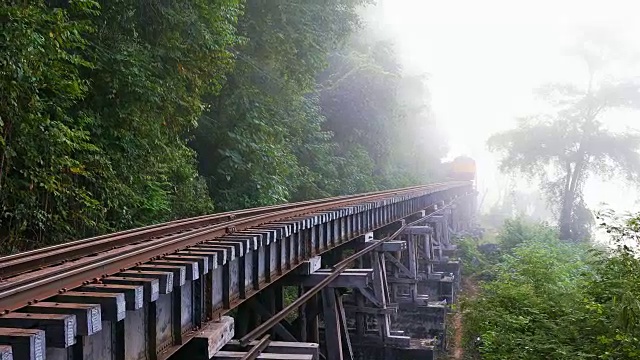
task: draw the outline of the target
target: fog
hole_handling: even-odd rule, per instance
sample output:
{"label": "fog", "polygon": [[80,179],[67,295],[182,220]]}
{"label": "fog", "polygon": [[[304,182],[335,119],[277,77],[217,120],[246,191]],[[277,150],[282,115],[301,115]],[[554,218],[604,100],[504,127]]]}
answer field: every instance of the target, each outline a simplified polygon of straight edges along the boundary
{"label": "fog", "polygon": [[[633,53],[640,49],[637,37],[640,32],[640,24],[637,20],[640,4],[630,1],[584,1],[578,0],[510,1],[493,0],[484,1],[380,0],[375,11],[375,23],[395,43],[406,72],[427,74],[429,89],[432,95],[432,106],[438,125],[448,136],[450,148],[449,159],[459,155],[470,155],[478,164],[478,189],[482,194],[484,209],[496,202],[501,191],[510,180],[497,170],[497,155],[487,150],[486,141],[495,132],[513,128],[517,117],[545,111],[546,104],[535,97],[534,90],[547,82],[572,82],[584,86],[588,78],[587,68],[582,60],[570,54],[568,50],[585,32],[612,34],[626,51]],[[585,185],[585,201],[590,209],[595,210],[606,207],[621,211],[632,211],[637,203],[637,192],[635,187],[620,180],[592,178]],[[619,130],[629,127],[640,128],[636,114],[616,112],[603,119],[607,126]],[[626,64],[614,69],[617,73],[632,77],[640,74],[638,67]],[[517,186],[535,191],[535,184],[529,185],[521,180],[516,180]]]}

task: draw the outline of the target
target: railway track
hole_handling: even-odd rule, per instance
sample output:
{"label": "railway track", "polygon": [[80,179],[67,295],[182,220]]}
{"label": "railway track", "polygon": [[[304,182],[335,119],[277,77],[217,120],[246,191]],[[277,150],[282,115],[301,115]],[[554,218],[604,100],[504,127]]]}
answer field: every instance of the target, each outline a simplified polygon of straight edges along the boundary
{"label": "railway track", "polygon": [[[311,296],[316,297],[335,280],[363,281],[349,272],[354,258],[375,250],[371,245],[336,263],[345,249],[358,249],[375,230],[378,237],[431,216],[461,220],[470,208],[468,198],[473,192],[471,182],[446,182],[402,189],[339,197],[228,212],[179,220],[77,241],[0,258],[0,354],[10,345],[14,352],[13,358],[43,360],[44,353],[51,360],[113,358],[119,360],[129,359],[166,360],[177,352],[198,353],[209,360],[227,342],[219,330],[233,338],[233,319],[228,313],[237,311],[260,322],[254,330],[237,328],[240,348],[252,343],[263,344],[245,354],[250,357],[257,356],[262,346],[270,346],[265,332],[284,331],[275,324]],[[284,298],[278,301],[283,285],[302,276],[307,281],[317,281],[327,272],[319,271],[320,265],[333,267],[330,275],[310,288],[295,302],[284,308]],[[456,204],[460,204],[461,218],[452,217]],[[295,336],[279,334],[290,341]]]}
{"label": "railway track", "polygon": [[305,206],[327,204],[338,201],[389,193],[382,191],[363,194],[336,197],[293,203],[220,213],[178,220],[119,232],[75,241],[8,256],[0,257],[0,280],[44,267],[128,245],[177,234],[189,235],[187,233],[232,221],[265,214],[276,211],[294,210]]}
{"label": "railway track", "polygon": [[404,195],[423,194],[469,185],[467,182],[448,182],[402,189],[339,197],[214,214],[181,220],[75,241],[68,243],[0,258],[0,311],[9,312],[60,293],[86,284],[176,252],[233,233],[265,224],[272,223],[306,215]]}

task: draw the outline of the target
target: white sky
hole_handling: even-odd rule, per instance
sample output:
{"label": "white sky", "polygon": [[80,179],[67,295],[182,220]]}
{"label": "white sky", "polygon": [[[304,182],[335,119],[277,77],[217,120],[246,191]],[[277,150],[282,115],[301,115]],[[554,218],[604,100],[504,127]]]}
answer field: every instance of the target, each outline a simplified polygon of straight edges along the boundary
{"label": "white sky", "polygon": [[[533,90],[548,81],[583,80],[586,73],[581,63],[567,56],[566,49],[585,26],[604,26],[611,29],[631,48],[640,50],[640,11],[640,2],[627,1],[551,0],[524,1],[512,0],[379,0],[378,5],[383,17],[382,26],[392,37],[397,45],[403,64],[408,71],[428,74],[428,85],[432,95],[432,104],[439,126],[448,134],[452,156],[464,154],[474,157],[478,163],[478,190],[488,189],[487,202],[496,197],[498,185],[504,181],[497,173],[495,156],[486,150],[486,140],[493,133],[513,127],[517,116],[535,113],[542,105],[534,98]],[[634,210],[637,192],[632,188],[619,182],[595,180],[588,183],[586,189],[586,201],[594,209],[603,201],[618,210]],[[634,117],[623,122],[635,128],[640,122]]]}

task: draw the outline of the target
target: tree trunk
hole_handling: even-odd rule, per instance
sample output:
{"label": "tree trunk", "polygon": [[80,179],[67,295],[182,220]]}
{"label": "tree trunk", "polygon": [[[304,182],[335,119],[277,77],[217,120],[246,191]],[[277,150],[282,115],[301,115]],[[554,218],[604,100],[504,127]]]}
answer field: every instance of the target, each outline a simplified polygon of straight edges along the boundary
{"label": "tree trunk", "polygon": [[571,215],[574,196],[571,192],[571,185],[574,172],[573,172],[570,161],[566,163],[566,177],[561,209],[559,219],[560,236],[561,240],[569,240],[571,237]]}
{"label": "tree trunk", "polygon": [[565,192],[563,198],[562,208],[560,218],[560,238],[563,240],[578,240],[573,238],[573,234],[572,230],[574,227],[573,218],[573,214],[576,197],[578,190],[579,182],[585,169],[585,164],[586,162],[585,155],[580,151],[572,172],[570,165],[567,165],[568,174],[565,186]]}
{"label": "tree trunk", "polygon": [[[570,191],[573,197],[572,203],[571,214],[573,215],[575,208],[575,203],[576,197],[579,193],[582,197],[582,190],[579,190],[580,183],[584,175],[585,170],[587,161],[585,154],[581,154],[581,157],[579,158],[575,168],[571,186]],[[582,240],[577,238],[579,235],[579,231],[575,231],[584,224],[576,224],[577,219],[572,215],[570,219],[571,229],[571,239],[575,241]]]}

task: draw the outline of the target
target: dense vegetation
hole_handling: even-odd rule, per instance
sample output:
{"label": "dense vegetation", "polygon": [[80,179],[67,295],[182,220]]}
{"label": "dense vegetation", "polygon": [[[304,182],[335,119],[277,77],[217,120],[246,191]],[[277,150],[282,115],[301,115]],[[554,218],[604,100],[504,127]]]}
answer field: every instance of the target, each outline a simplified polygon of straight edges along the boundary
{"label": "dense vegetation", "polygon": [[462,256],[469,263],[475,264],[470,275],[480,285],[476,295],[463,302],[465,335],[468,349],[466,355],[470,359],[637,359],[640,355],[640,344],[638,337],[640,326],[640,262],[635,244],[640,234],[639,217],[608,223],[607,228],[616,245],[613,249],[601,249],[560,241],[556,230],[542,224],[532,225],[519,220],[507,220],[499,238],[500,251],[487,256],[472,240],[463,241]]}
{"label": "dense vegetation", "polygon": [[[4,2],[0,7],[0,134],[0,253],[18,251],[73,239],[203,213],[339,194],[360,192],[424,182],[437,175],[435,167],[443,151],[443,141],[419,135],[430,123],[427,93],[422,78],[405,76],[396,59],[392,45],[367,30],[358,15],[366,0],[214,0],[155,1],[151,0],[37,0]],[[400,101],[400,94],[413,94],[409,101]]]}

